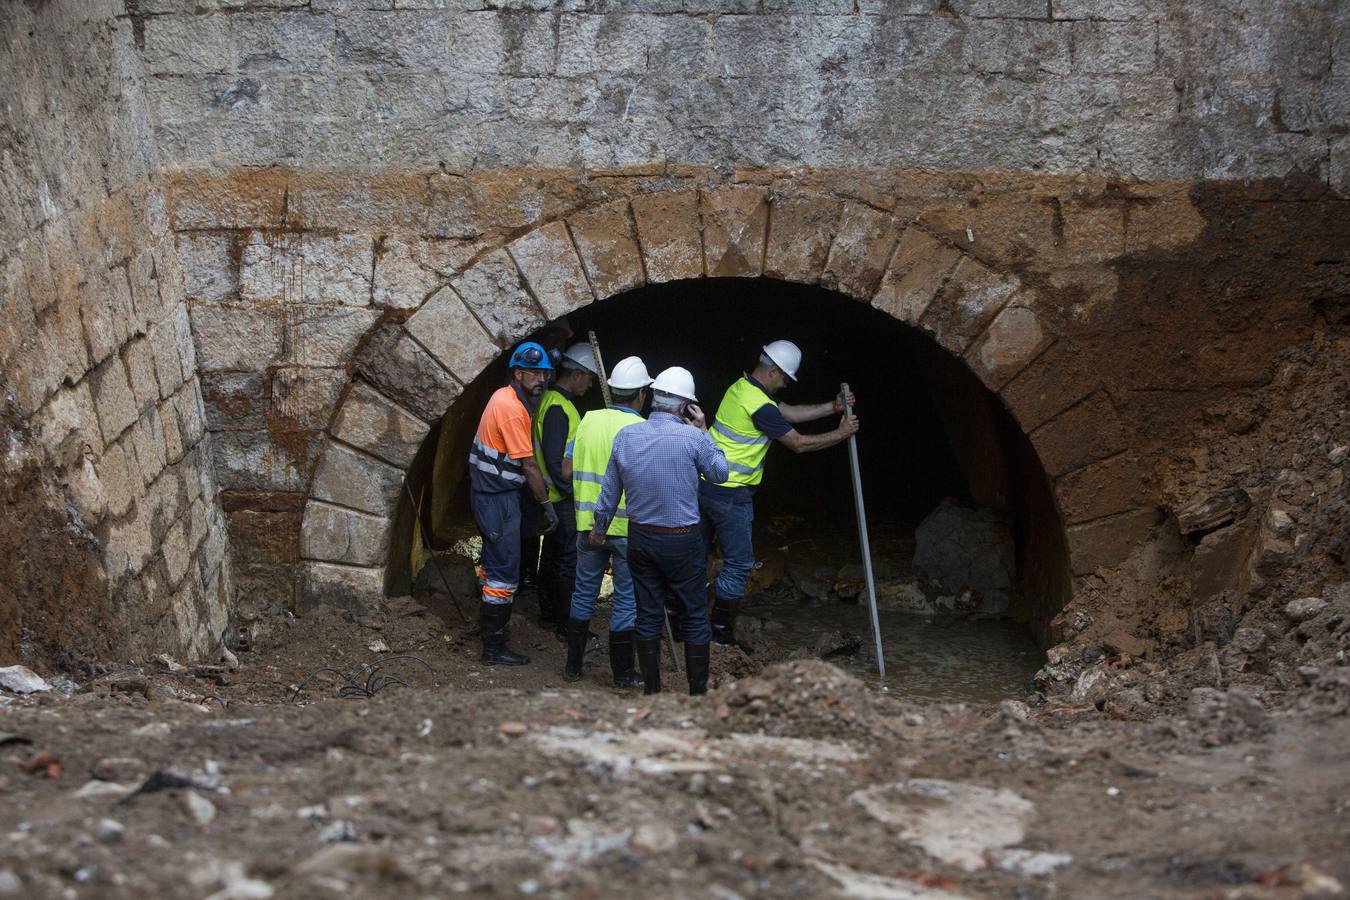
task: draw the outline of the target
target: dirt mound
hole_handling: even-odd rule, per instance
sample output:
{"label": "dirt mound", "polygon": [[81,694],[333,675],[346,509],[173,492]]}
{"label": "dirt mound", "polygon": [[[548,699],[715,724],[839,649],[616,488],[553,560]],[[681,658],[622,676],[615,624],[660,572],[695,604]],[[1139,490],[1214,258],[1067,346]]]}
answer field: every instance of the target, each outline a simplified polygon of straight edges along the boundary
{"label": "dirt mound", "polygon": [[719,723],[712,728],[723,733],[754,731],[772,735],[792,735],[814,737],[849,735],[871,737],[890,732],[894,724],[891,718],[900,712],[899,706],[884,696],[870,692],[862,681],[826,661],[816,660],[796,660],[771,666],[758,675],[733,682],[713,692]]}

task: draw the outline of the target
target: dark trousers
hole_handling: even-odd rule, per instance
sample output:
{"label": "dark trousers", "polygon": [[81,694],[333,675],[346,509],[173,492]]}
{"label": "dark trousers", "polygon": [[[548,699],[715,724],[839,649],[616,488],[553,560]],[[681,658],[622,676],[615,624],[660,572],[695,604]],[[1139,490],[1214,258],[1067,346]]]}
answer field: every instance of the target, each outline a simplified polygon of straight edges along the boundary
{"label": "dark trousers", "polygon": [[540,558],[540,520],[542,513],[540,506],[534,499],[528,485],[518,490],[520,514],[519,542],[520,546],[520,580],[534,582],[538,573]]}
{"label": "dark trousers", "polygon": [[513,492],[485,493],[472,490],[470,496],[472,512],[482,538],[482,579],[483,601],[492,604],[510,604],[519,583],[520,557],[520,506]]}
{"label": "dark trousers", "polygon": [[705,560],[703,539],[697,530],[684,534],[653,533],[631,525],[628,540],[628,560],[636,597],[637,613],[637,635],[640,640],[659,638],[662,632],[667,592],[673,595],[680,609],[686,644],[707,645],[711,638],[705,582]]}
{"label": "dark trousers", "polygon": [[542,592],[549,597],[554,614],[565,621],[574,588],[577,561],[576,522],[573,501],[569,498],[554,502],[554,508],[560,521],[554,531],[544,536],[542,553],[539,568],[539,580]]}

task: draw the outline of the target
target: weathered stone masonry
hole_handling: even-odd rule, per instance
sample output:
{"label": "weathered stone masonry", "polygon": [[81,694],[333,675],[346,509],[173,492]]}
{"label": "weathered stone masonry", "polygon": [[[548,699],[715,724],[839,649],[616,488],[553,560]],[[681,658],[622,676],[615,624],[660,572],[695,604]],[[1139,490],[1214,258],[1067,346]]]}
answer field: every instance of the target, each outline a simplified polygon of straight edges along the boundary
{"label": "weathered stone masonry", "polygon": [[[7,5],[0,12],[0,72],[0,205],[0,382],[9,432],[5,465],[7,533],[0,590],[0,655],[170,651],[193,656],[211,650],[227,626],[230,593],[225,524],[218,502],[182,277],[162,191],[154,176],[157,160],[128,21],[114,3]],[[38,522],[73,537],[56,547]],[[44,521],[34,506],[49,507]]]}
{"label": "weathered stone masonry", "polygon": [[[197,620],[177,612],[179,639],[208,643],[225,617],[224,585],[246,617],[318,600],[360,603],[379,595],[391,516],[405,469],[431,424],[501,349],[547,318],[650,282],[726,274],[820,284],[923,329],[972,367],[1026,430],[1053,484],[1077,577],[1117,565],[1190,489],[1174,459],[1206,439],[1194,426],[1217,399],[1261,389],[1282,350],[1309,341],[1320,296],[1346,276],[1347,5],[1323,2],[1204,4],[1148,0],[984,0],[820,3],[660,0],[512,4],[507,10],[452,0],[137,0],[73,14],[61,3],[4,22],[15,60],[41,59],[41,40],[18,40],[24,28],[103,48],[130,136],[92,140],[98,110],[60,127],[29,129],[49,153],[3,156],[8,247],[74,248],[95,258],[78,277],[115,310],[120,287],[101,273],[124,271],[132,313],[111,315],[127,392],[102,354],[89,377],[36,358],[36,336],[60,331],[55,315],[16,325],[4,369],[43,382],[20,412],[34,423],[54,418],[88,381],[94,418],[135,392],[142,339],[153,349],[159,401],[135,404],[136,421],[98,430],[95,471],[103,485],[130,448],[159,460],[141,421],[171,410],[187,440],[178,463],[166,437],[165,469],[178,483],[200,474],[206,538],[192,497],[129,504],[178,514],[149,529],[112,516],[103,554],[133,564],[108,590],[174,598],[200,589]],[[63,155],[59,135],[80,154],[75,174],[132,156],[138,165],[98,186],[136,212],[113,251],[101,236],[51,227],[39,175]],[[207,579],[176,582],[182,534]],[[136,304],[152,272],[161,309],[142,314]],[[44,121],[31,99],[6,121]],[[224,559],[220,509],[228,519],[232,562]]]}

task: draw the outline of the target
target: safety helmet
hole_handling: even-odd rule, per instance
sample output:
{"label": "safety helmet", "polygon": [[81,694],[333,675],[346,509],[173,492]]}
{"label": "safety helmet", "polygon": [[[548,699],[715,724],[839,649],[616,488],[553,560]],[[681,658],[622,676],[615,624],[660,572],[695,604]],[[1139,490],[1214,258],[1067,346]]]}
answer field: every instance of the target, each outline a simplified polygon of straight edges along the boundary
{"label": "safety helmet", "polygon": [[653,382],[643,361],[638,356],[631,356],[623,359],[614,366],[608,383],[611,388],[619,390],[636,390],[650,386]]}
{"label": "safety helmet", "polygon": [[652,389],[677,396],[690,401],[697,401],[693,376],[688,370],[682,367],[675,366],[663,370],[652,383]]}
{"label": "safety helmet", "polygon": [[579,342],[568,347],[562,356],[562,365],[582,369],[593,374],[597,374],[597,367],[595,361],[594,354],[590,345],[584,342]]}
{"label": "safety helmet", "polygon": [[775,365],[789,376],[793,381],[797,381],[797,372],[801,362],[801,351],[796,344],[786,340],[776,340],[762,347],[763,352]]}
{"label": "safety helmet", "polygon": [[548,354],[538,342],[529,341],[521,344],[514,350],[510,359],[509,367],[513,369],[523,369],[553,371],[553,367]]}

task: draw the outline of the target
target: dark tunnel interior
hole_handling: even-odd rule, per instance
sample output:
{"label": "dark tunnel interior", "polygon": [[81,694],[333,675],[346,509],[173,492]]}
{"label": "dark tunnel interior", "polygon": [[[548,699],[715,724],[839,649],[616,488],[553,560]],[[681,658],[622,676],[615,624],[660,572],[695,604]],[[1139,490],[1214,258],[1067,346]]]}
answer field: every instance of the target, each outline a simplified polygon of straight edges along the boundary
{"label": "dark tunnel interior", "polygon": [[[831,399],[847,381],[857,394],[861,428],[858,445],[869,526],[878,533],[909,533],[946,497],[995,512],[1009,521],[1015,545],[1017,594],[1009,613],[1044,643],[1049,621],[1068,598],[1069,578],[1063,531],[1049,485],[1031,444],[999,401],[964,364],[923,333],[869,307],[823,288],[763,279],[701,279],[644,287],[585,307],[533,336],[559,349],[596,331],[607,369],[627,355],[640,355],[653,376],[669,365],[683,365],[693,373],[702,406],[711,420],[726,387],[756,363],[762,345],[779,338],[791,339],[804,350],[799,379],[777,397],[784,403],[810,403]],[[797,527],[838,536],[840,558],[859,558],[850,469],[846,448],[842,446],[798,456],[780,445],[771,448],[756,502],[756,537],[776,517],[793,517]],[[422,520],[432,547],[440,550],[475,532],[468,505],[465,457],[487,395],[506,381],[506,351],[467,388],[428,437],[408,476],[415,495],[435,480],[443,503],[423,505]],[[389,591],[407,591],[412,512],[405,498],[391,552]],[[838,422],[834,416],[797,427],[803,431],[829,430]],[[602,405],[598,387],[582,400],[582,411]]]}

